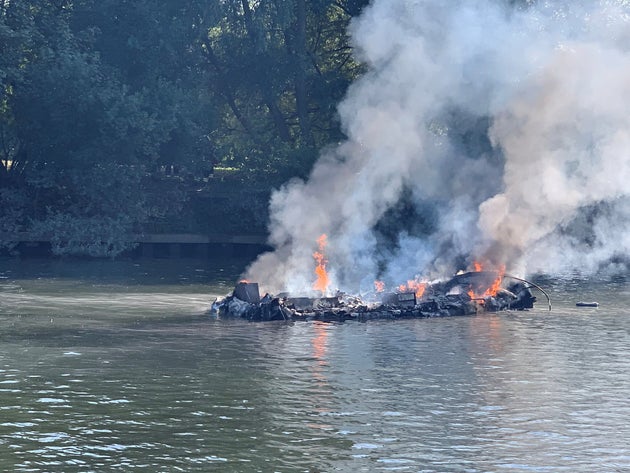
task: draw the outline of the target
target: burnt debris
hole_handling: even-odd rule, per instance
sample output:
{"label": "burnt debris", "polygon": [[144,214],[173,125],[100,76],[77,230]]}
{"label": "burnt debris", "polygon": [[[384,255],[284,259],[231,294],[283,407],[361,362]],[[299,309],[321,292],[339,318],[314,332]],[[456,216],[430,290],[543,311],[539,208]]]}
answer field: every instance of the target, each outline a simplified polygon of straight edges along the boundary
{"label": "burnt debris", "polygon": [[239,282],[231,295],[217,299],[212,305],[211,312],[219,317],[229,317],[255,321],[308,321],[312,320],[334,322],[353,320],[362,321],[377,319],[399,319],[473,315],[482,312],[493,312],[505,310],[523,310],[532,308],[536,298],[531,291],[531,287],[539,287],[522,279],[504,276],[500,287],[488,294],[488,289],[497,278],[497,273],[489,271],[463,273],[447,281],[428,284],[420,298],[412,291],[403,291],[391,293],[374,293],[359,297],[339,292],[334,297],[303,297],[284,294],[260,296],[257,283]]}

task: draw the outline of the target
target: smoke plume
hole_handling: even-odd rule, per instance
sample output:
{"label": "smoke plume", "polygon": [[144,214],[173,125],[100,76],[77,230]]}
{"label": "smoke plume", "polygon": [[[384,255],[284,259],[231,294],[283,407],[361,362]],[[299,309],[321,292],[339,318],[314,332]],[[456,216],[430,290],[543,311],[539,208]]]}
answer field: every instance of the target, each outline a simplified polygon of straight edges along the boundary
{"label": "smoke plume", "polygon": [[248,278],[257,280],[269,290],[303,292],[313,287],[313,255],[320,234],[328,235],[326,252],[329,274],[335,287],[354,292],[367,289],[376,278],[393,285],[418,275],[429,278],[448,275],[478,260],[523,275],[534,272],[597,271],[609,263],[625,263],[630,249],[630,4],[627,0],[521,3],[493,0],[462,0],[445,3],[439,0],[374,0],[350,26],[357,59],[366,65],[367,72],[351,86],[338,111],[348,140],[323,152],[307,181],[294,180],[273,194],[270,206],[270,243],[276,250],[262,256],[248,269]]}

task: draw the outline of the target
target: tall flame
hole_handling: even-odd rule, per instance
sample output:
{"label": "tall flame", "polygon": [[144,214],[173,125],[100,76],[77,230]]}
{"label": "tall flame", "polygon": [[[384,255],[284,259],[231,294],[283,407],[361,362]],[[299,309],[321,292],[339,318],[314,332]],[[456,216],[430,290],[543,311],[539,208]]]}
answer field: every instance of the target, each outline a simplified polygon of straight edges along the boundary
{"label": "tall flame", "polygon": [[318,250],[312,254],[317,264],[315,270],[317,278],[312,287],[315,290],[321,291],[325,295],[330,284],[330,280],[326,268],[327,261],[324,252],[327,242],[327,234],[322,234],[317,240]]}
{"label": "tall flame", "polygon": [[377,293],[383,292],[385,289],[385,284],[384,282],[379,280],[375,280],[374,282],[375,290]]}

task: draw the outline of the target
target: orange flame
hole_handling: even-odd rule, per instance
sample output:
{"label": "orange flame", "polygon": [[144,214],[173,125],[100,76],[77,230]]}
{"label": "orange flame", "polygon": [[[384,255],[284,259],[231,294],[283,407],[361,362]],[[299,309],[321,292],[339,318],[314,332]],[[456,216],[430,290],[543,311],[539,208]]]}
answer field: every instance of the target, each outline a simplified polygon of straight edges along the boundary
{"label": "orange flame", "polygon": [[402,284],[397,287],[399,292],[405,292],[412,291],[416,293],[416,298],[421,299],[425,291],[427,283],[425,282],[421,282],[416,279],[414,280],[408,280],[406,284]]}
{"label": "orange flame", "polygon": [[489,288],[485,290],[484,296],[492,296],[492,297],[496,296],[498,291],[500,288],[505,272],[505,266],[501,266],[501,267],[498,271],[498,275]]}
{"label": "orange flame", "polygon": [[[497,277],[487,289],[480,295],[475,293],[472,288],[468,291],[468,295],[473,299],[482,299],[486,297],[495,297],[500,289],[505,272],[506,268],[503,264],[497,271]],[[483,264],[478,261],[473,262],[474,272],[479,272],[483,271]]]}
{"label": "orange flame", "polygon": [[379,293],[384,291],[385,287],[385,283],[382,281],[376,280],[375,282],[374,280],[375,291]]}
{"label": "orange flame", "polygon": [[327,261],[325,258],[324,252],[327,242],[327,238],[326,234],[322,234],[317,240],[319,250],[313,253],[313,257],[317,264],[315,270],[317,278],[312,287],[316,290],[320,291],[325,294],[330,283],[329,277],[326,268]]}

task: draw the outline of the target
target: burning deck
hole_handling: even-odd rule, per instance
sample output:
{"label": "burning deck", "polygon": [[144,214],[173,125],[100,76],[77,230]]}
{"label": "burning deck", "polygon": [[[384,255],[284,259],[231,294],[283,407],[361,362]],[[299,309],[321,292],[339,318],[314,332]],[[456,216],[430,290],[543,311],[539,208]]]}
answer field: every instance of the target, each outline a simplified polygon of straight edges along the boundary
{"label": "burning deck", "polygon": [[286,294],[260,296],[257,283],[239,282],[231,295],[218,299],[213,303],[212,312],[220,317],[233,317],[253,321],[269,321],[278,320],[291,321],[306,320],[333,321],[418,318],[473,315],[483,311],[522,310],[532,308],[536,299],[530,290],[537,285],[524,280],[492,271],[477,271],[460,274],[447,281],[440,282],[402,285],[394,292],[375,292],[358,297],[339,292],[333,296],[323,297],[302,297]]}

